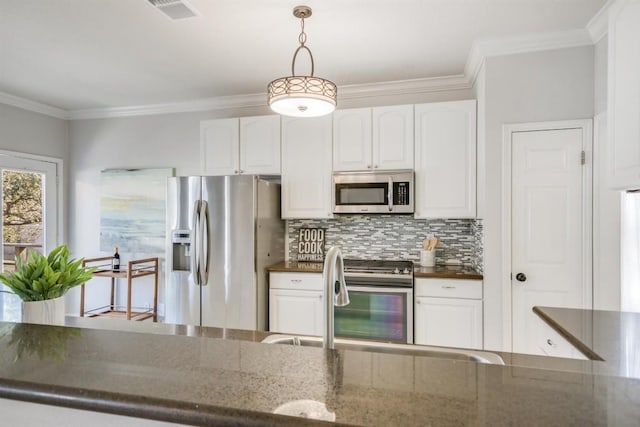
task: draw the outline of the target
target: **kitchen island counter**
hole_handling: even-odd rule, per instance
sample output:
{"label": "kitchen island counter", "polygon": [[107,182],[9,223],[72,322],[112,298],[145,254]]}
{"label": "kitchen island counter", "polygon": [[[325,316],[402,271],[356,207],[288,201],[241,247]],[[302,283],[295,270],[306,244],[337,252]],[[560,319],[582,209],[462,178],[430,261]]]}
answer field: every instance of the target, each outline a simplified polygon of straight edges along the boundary
{"label": "kitchen island counter", "polygon": [[640,378],[640,313],[565,308],[543,307],[534,307],[533,311],[542,319],[588,358],[594,360],[603,359],[601,363],[594,363],[593,368],[595,373]]}
{"label": "kitchen island counter", "polygon": [[640,417],[640,381],[627,378],[478,363],[427,357],[264,344],[252,341],[260,337],[251,331],[242,339],[226,339],[230,334],[223,331],[220,338],[159,333],[149,333],[23,324],[0,323],[3,333],[0,342],[0,397],[195,425],[299,425],[316,423],[304,419],[272,414],[274,410],[294,406],[301,401],[321,402],[338,423],[362,425],[606,425],[613,420],[615,425],[636,425]]}

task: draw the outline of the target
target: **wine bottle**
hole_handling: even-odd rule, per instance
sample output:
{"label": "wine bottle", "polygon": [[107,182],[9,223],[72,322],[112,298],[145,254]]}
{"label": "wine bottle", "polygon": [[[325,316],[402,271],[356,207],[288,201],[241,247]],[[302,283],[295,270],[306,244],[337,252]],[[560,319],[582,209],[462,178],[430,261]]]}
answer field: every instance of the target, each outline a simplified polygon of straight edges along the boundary
{"label": "wine bottle", "polygon": [[113,271],[119,271],[120,269],[120,256],[118,252],[118,247],[115,247],[114,249],[114,253],[112,261],[112,267]]}

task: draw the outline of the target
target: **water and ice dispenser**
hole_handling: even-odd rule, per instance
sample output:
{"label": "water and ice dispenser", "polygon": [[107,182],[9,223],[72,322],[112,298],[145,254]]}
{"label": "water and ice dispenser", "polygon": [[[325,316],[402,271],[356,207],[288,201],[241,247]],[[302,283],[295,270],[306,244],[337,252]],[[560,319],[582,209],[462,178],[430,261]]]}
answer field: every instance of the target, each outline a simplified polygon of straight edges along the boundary
{"label": "water and ice dispenser", "polygon": [[173,271],[189,271],[190,267],[191,247],[191,230],[185,229],[187,230],[173,230],[171,235],[172,241],[172,255],[173,259],[172,268]]}

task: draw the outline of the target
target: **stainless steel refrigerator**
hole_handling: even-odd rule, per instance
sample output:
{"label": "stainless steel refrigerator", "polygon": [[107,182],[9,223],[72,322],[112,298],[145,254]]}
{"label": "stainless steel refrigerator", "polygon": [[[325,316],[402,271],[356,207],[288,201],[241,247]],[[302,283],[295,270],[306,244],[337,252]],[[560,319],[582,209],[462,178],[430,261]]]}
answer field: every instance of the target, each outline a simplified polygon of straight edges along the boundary
{"label": "stainless steel refrigerator", "polygon": [[257,330],[266,330],[268,315],[267,266],[284,259],[284,222],[280,217],[280,187],[278,183],[255,176],[236,175],[205,177],[198,176],[169,178],[167,189],[167,235],[165,321],[170,323]]}

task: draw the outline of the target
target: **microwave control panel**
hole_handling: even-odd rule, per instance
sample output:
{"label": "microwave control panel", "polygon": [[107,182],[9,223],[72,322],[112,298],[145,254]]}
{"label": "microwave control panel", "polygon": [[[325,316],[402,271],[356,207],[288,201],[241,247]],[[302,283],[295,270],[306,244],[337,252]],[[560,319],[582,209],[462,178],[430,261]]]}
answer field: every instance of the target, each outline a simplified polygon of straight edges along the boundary
{"label": "microwave control panel", "polygon": [[393,182],[393,205],[410,205],[410,195],[409,189],[410,187],[408,182]]}

